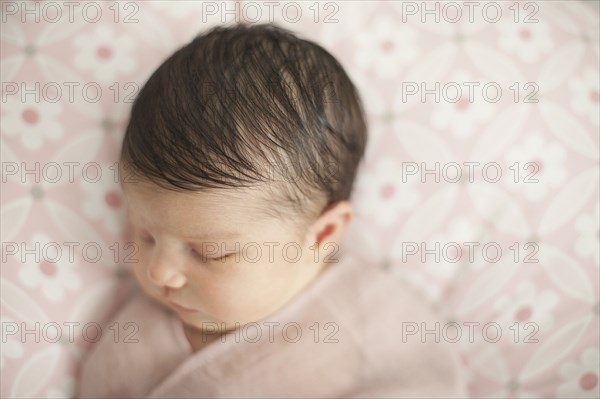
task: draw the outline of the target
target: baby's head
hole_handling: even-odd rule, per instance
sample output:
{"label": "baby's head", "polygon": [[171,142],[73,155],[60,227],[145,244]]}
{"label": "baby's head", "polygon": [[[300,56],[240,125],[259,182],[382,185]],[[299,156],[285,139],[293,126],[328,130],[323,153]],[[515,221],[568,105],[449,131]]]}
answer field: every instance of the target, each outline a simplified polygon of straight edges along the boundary
{"label": "baby's head", "polygon": [[[128,206],[132,236],[139,249],[132,270],[144,292],[178,312],[184,323],[206,331],[209,322],[230,329],[249,322],[264,319],[287,303],[339,256],[338,244],[352,217],[352,209],[348,201],[359,162],[363,155],[366,142],[366,125],[359,96],[351,81],[335,58],[317,44],[298,38],[288,31],[269,25],[219,27],[197,37],[166,60],[153,74],[140,92],[133,106],[122,149],[121,162],[123,187]],[[171,303],[191,309],[187,312]]]}

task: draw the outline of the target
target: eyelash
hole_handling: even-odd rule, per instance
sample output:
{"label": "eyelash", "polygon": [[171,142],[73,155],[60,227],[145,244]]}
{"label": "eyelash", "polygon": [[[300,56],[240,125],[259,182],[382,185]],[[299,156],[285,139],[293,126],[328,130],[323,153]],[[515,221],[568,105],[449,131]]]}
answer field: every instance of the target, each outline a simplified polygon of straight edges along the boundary
{"label": "eyelash", "polygon": [[[229,254],[216,258],[203,258],[199,253],[192,249],[192,253],[194,257],[200,259],[198,260],[205,261],[214,262],[221,261],[221,262],[225,260],[235,254]],[[153,237],[148,235],[140,234],[140,239],[144,242],[148,244],[150,244],[154,243],[154,241]]]}
{"label": "eyelash", "polygon": [[204,257],[192,249],[192,255],[202,261],[207,261],[211,262],[222,261],[228,258],[234,254],[229,254],[216,258],[208,258]]}

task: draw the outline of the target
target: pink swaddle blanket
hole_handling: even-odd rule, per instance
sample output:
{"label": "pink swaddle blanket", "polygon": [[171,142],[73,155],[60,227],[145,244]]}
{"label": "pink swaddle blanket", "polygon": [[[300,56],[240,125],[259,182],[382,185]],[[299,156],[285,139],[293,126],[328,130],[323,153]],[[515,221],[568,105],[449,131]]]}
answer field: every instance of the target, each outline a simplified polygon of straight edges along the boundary
{"label": "pink swaddle blanket", "polygon": [[186,338],[179,317],[141,292],[136,293],[111,323],[117,322],[120,328],[128,322],[135,322],[139,328],[132,337],[139,342],[126,342],[122,335],[115,344],[114,337],[106,335],[94,346],[82,365],[78,397],[160,398],[309,397],[467,397],[461,373],[461,364],[454,348],[443,340],[438,343],[430,336],[424,343],[418,334],[403,341],[403,322],[431,325],[440,321],[431,313],[412,289],[384,270],[346,258],[326,269],[293,300],[267,319],[249,324],[227,334],[195,353]]}

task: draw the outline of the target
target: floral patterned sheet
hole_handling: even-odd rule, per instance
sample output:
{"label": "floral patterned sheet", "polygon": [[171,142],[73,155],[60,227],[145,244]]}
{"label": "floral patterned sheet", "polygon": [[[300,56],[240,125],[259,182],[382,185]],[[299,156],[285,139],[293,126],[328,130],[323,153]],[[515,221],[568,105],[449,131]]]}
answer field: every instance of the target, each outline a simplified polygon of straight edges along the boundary
{"label": "floral patterned sheet", "polygon": [[2,397],[73,397],[79,362],[98,332],[94,323],[107,320],[133,288],[124,271],[131,251],[123,241],[123,202],[115,177],[115,166],[131,102],[140,86],[165,57],[200,31],[219,24],[235,22],[275,22],[323,45],[341,61],[359,88],[369,118],[370,142],[353,197],[357,215],[348,239],[349,255],[386,269],[392,278],[407,279],[449,320],[446,325],[426,326],[408,323],[398,339],[450,339],[461,352],[472,397],[599,397],[599,129],[600,125],[599,50],[599,8],[597,2],[562,1],[478,2],[255,2],[93,2],[66,7],[62,2],[2,2],[2,195],[1,355]]}

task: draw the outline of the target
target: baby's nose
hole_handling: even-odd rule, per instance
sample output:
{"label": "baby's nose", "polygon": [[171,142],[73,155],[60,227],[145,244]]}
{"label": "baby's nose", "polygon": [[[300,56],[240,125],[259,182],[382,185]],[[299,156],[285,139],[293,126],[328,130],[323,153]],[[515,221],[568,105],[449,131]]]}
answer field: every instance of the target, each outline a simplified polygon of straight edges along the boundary
{"label": "baby's nose", "polygon": [[150,281],[156,285],[162,287],[175,289],[180,288],[185,284],[186,280],[185,276],[174,266],[164,263],[157,262],[150,265],[147,269],[147,275]]}

